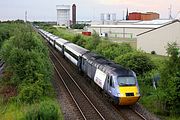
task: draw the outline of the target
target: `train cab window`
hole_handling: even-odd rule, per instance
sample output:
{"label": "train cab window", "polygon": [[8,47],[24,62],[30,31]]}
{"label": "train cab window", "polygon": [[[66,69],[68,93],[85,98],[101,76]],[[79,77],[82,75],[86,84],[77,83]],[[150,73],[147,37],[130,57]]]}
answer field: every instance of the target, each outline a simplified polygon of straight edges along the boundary
{"label": "train cab window", "polygon": [[111,75],[109,79],[110,81],[110,86],[113,87],[114,87],[114,85],[113,80]]}
{"label": "train cab window", "polygon": [[132,86],[136,84],[136,81],[134,77],[118,77],[117,79],[119,86]]}

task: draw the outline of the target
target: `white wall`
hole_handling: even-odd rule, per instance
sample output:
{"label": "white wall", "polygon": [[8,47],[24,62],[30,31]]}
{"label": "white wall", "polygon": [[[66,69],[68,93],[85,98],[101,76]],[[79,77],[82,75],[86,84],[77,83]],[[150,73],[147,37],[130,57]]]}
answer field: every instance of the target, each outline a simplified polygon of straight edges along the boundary
{"label": "white wall", "polygon": [[[132,35],[132,38],[136,38],[136,35],[146,31],[151,30],[150,28],[117,28],[119,27],[115,28],[111,27],[105,27],[107,28],[103,27],[101,28],[93,27],[89,26],[91,27],[88,27],[88,31],[93,32],[94,29],[98,34],[99,32],[99,34],[104,32],[109,33],[107,34],[111,37],[112,35],[112,37],[116,35],[113,33],[117,33],[116,37],[125,37],[122,35],[124,35],[124,33],[126,38],[130,38]],[[111,34],[112,33],[114,34]]]}
{"label": "white wall", "polygon": [[155,54],[162,55],[167,55],[166,52],[167,44],[170,43],[175,42],[180,45],[180,22],[177,21],[173,23],[162,27],[152,31],[146,33],[139,36],[138,35],[137,42],[137,48],[142,50],[148,53],[151,53],[151,51],[155,51],[157,53]]}
{"label": "white wall", "polygon": [[[61,26],[63,25],[68,26],[70,26],[70,6],[66,5],[68,6],[62,6],[62,8],[60,8],[61,6],[57,9],[57,24]],[[63,8],[66,7],[68,8]]]}

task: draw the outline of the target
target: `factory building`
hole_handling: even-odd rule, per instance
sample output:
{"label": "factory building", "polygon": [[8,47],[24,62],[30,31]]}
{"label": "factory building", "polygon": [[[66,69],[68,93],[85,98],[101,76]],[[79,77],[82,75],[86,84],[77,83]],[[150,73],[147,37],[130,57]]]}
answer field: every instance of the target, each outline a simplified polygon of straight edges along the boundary
{"label": "factory building", "polygon": [[72,24],[76,24],[76,5],[74,3],[72,6]]}
{"label": "factory building", "polygon": [[70,5],[58,5],[56,6],[57,12],[57,25],[68,27],[70,26]]}
{"label": "factory building", "polygon": [[111,25],[103,24],[105,25],[98,24],[100,25],[96,24],[98,25],[93,24],[87,28],[89,32],[93,32],[94,29],[97,33],[101,34],[102,33],[107,33],[109,37],[124,38],[137,38],[138,33],[139,34],[153,29],[159,27],[169,21],[171,20],[161,20],[145,21],[134,20],[130,21],[132,20],[128,20],[126,21],[120,21],[115,25]]}
{"label": "factory building", "polygon": [[154,51],[159,55],[167,55],[166,52],[166,48],[168,43],[176,42],[180,47],[180,21],[178,20],[161,20],[141,21],[134,21],[129,20],[125,21],[119,22],[119,25],[92,25],[87,28],[88,31],[91,32],[94,30],[101,35],[105,33],[111,40],[115,39],[126,40],[135,40],[136,42],[136,48],[139,49],[140,49],[148,53],[150,53],[153,51]]}
{"label": "factory building", "polygon": [[158,13],[152,12],[143,13],[137,12],[131,12],[133,13],[129,13],[128,20],[152,20],[159,19],[160,15]]}
{"label": "factory building", "polygon": [[141,20],[141,13],[135,12],[131,13],[129,13],[128,20]]}
{"label": "factory building", "polygon": [[157,13],[152,12],[148,12],[146,13],[142,13],[141,16],[141,20],[152,20],[159,19],[159,14]]}
{"label": "factory building", "polygon": [[166,51],[167,47],[167,44],[170,43],[176,42],[180,48],[180,21],[178,20],[173,20],[161,26],[145,32],[141,33],[137,35],[137,48],[142,50],[148,53],[152,53],[150,52],[155,51],[156,54],[161,55],[167,55]]}

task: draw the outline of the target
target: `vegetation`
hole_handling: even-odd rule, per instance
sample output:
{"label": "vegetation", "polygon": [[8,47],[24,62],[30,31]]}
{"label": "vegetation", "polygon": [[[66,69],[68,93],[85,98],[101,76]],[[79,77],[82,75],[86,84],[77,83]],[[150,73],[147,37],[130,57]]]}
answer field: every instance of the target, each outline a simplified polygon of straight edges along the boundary
{"label": "vegetation", "polygon": [[116,57],[115,60],[116,62],[124,66],[125,67],[129,68],[135,71],[137,75],[142,75],[148,72],[149,71],[151,71],[155,66],[154,64],[147,55],[141,52],[138,52],[134,51],[136,52],[131,52],[123,55],[121,56]]}
{"label": "vegetation", "polygon": [[168,47],[167,52],[169,56],[169,59],[165,61],[165,63],[161,70],[161,78],[159,90],[163,91],[162,98],[162,102],[165,103],[163,106],[167,115],[175,115],[180,114],[180,101],[179,103],[180,97],[180,61],[180,49],[178,48],[176,43],[172,43],[174,44],[168,44]]}
{"label": "vegetation", "polygon": [[0,99],[1,97],[0,104],[0,118],[5,119],[18,119],[37,120],[41,119],[48,120],[57,120],[63,118],[60,112],[59,105],[55,99],[55,96],[51,81],[53,73],[52,66],[50,61],[47,47],[43,43],[40,36],[35,33],[32,28],[29,24],[22,23],[20,20],[15,22],[1,23],[0,36],[1,44],[0,57],[5,63],[5,67],[3,75],[0,80]]}
{"label": "vegetation", "polygon": [[[180,63],[178,62],[180,59],[180,53],[176,43],[171,43],[173,44],[168,44],[168,50],[167,48],[168,58],[165,58],[161,64],[159,64],[160,67],[148,74],[146,73],[143,78],[142,76],[140,79],[142,81],[141,84],[141,90],[143,97],[141,100],[141,103],[147,107],[151,111],[159,115],[163,116],[162,119],[171,119],[175,120],[180,118],[179,113],[180,115],[180,104],[179,102],[180,98],[179,94],[180,90],[179,91],[180,85],[180,73],[179,75],[180,67]],[[158,83],[157,85],[157,89],[154,89],[152,86],[152,82],[147,82],[148,80],[152,81],[157,75],[160,76],[160,80],[156,81]]]}
{"label": "vegetation", "polygon": [[82,29],[86,26],[88,26],[88,24],[74,24],[70,26],[72,29]]}
{"label": "vegetation", "polygon": [[116,43],[112,43],[107,40],[102,40],[95,31],[92,36],[88,37],[77,34],[77,35],[70,33],[67,29],[55,28],[46,25],[42,25],[43,29],[44,29],[60,37],[68,40],[79,45],[99,54],[113,61],[133,70],[138,74],[138,80],[140,88],[141,96],[140,103],[142,104],[149,110],[160,116],[162,119],[175,120],[180,118],[179,114],[180,110],[180,105],[179,101],[180,99],[179,95],[180,89],[180,65],[179,60],[180,62],[180,53],[178,48],[175,43],[169,44],[167,49],[168,57],[163,56],[159,56],[152,52],[152,54],[147,54],[141,51],[138,51],[132,48],[129,44],[125,43],[120,44]]}

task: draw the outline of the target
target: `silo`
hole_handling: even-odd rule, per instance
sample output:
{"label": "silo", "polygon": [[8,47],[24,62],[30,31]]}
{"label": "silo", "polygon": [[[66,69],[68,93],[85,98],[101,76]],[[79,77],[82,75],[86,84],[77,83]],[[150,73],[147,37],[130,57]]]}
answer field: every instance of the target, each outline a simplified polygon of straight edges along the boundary
{"label": "silo", "polygon": [[102,21],[106,20],[104,18],[104,13],[101,13],[100,17],[101,21]]}
{"label": "silo", "polygon": [[103,13],[102,12],[100,16],[101,24],[104,24],[105,18],[104,19],[105,14]]}
{"label": "silo", "polygon": [[111,20],[111,16],[108,12],[106,15],[106,20],[109,20],[107,21]]}
{"label": "silo", "polygon": [[70,25],[70,5],[58,5],[56,6],[57,12],[57,25],[69,27]]}
{"label": "silo", "polygon": [[113,13],[110,15],[112,16],[112,20],[115,21],[116,21],[116,15],[117,14]]}
{"label": "silo", "polygon": [[76,24],[76,5],[74,3],[72,6],[72,24]]}

